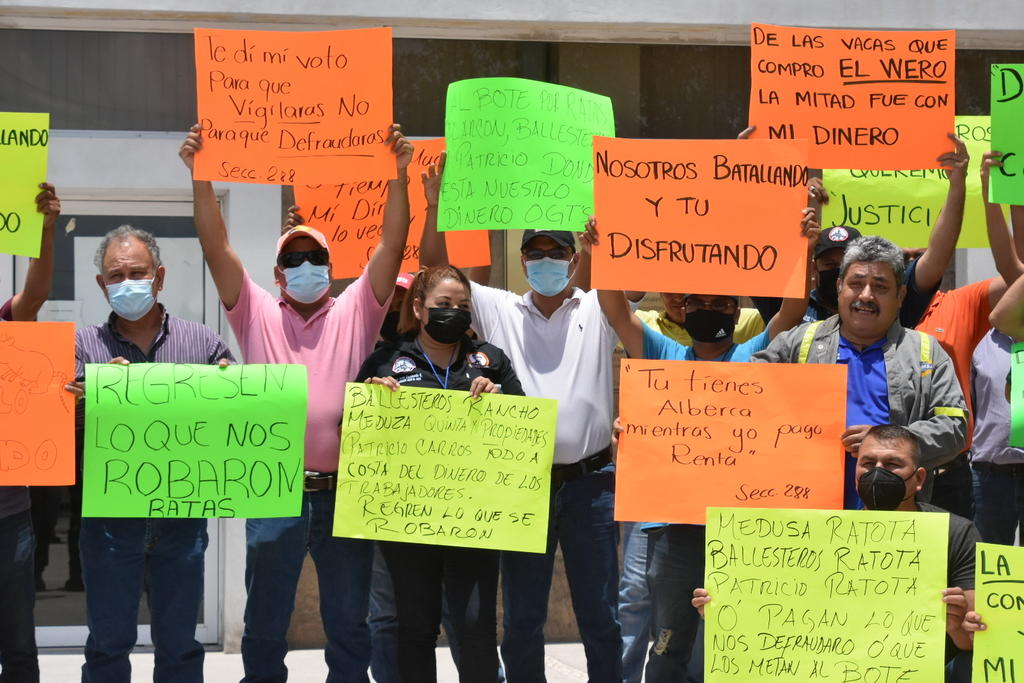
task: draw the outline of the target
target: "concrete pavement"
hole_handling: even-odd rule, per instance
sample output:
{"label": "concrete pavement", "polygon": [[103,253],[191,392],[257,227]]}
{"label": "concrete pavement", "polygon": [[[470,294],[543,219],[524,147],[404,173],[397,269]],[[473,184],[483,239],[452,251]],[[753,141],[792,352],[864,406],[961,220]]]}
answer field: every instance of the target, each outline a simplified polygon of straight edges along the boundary
{"label": "concrete pavement", "polygon": [[[578,643],[547,645],[546,650],[546,671],[548,683],[577,683],[587,680],[585,659],[582,646]],[[42,651],[40,655],[41,683],[71,683],[79,679],[83,657],[80,652],[64,653],[57,651]],[[323,658],[323,650],[294,650],[287,655],[286,663],[289,668],[289,681],[297,683],[319,683],[325,679],[326,669]],[[241,654],[228,654],[218,651],[208,651],[205,660],[205,680],[209,683],[234,683],[242,678]],[[131,655],[133,673],[132,682],[152,682],[153,656],[151,652],[138,652]],[[447,648],[438,648],[438,683],[454,683],[458,681],[457,673]]]}

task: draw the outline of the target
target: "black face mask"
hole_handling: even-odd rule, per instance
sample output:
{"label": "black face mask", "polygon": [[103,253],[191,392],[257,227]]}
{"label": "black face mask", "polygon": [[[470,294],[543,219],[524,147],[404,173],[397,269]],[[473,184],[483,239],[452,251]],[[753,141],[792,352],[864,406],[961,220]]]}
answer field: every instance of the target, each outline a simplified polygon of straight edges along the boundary
{"label": "black face mask", "polygon": [[380,329],[380,335],[382,339],[393,342],[398,340],[399,336],[398,326],[400,318],[400,311],[392,311],[386,314]]}
{"label": "black face mask", "polygon": [[720,342],[724,340],[731,340],[736,324],[733,314],[727,314],[707,309],[700,309],[691,313],[687,311],[684,323],[684,327],[694,341],[709,343]]}
{"label": "black face mask", "polygon": [[816,291],[818,299],[823,303],[831,308],[838,309],[838,293],[837,288],[840,268],[817,272],[817,282]]}
{"label": "black face mask", "polygon": [[857,489],[858,493],[868,509],[874,510],[893,511],[907,498],[905,480],[898,475],[882,467],[875,467],[864,473],[857,482]]}
{"label": "black face mask", "polygon": [[423,329],[435,340],[444,344],[453,344],[465,335],[472,323],[472,317],[469,311],[456,308],[428,308],[428,320]]}

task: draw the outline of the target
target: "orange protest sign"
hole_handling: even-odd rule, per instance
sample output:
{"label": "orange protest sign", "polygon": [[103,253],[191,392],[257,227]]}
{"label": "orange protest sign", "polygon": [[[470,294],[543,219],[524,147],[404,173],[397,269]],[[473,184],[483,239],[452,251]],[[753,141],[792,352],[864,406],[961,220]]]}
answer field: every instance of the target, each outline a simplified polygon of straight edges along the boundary
{"label": "orange protest sign", "polygon": [[17,485],[69,485],[75,483],[75,442],[74,437],[75,399],[63,386],[74,379],[75,328],[72,323],[5,322],[0,325],[0,486]]}
{"label": "orange protest sign", "polygon": [[[379,177],[371,180],[316,186],[298,185],[294,187],[296,201],[307,224],[320,230],[328,239],[334,278],[359,277],[380,240],[388,181],[386,177]],[[413,272],[419,269],[419,247],[427,205],[420,174],[438,161],[445,148],[445,138],[414,140],[414,157],[408,168],[410,217],[409,234],[402,265],[402,271]],[[449,260],[453,265],[463,268],[490,264],[489,236],[486,230],[448,232],[446,238]]]}
{"label": "orange protest sign", "polygon": [[637,140],[594,137],[595,209],[601,241],[593,248],[593,284],[597,289],[636,290],[714,294],[803,297],[806,289],[807,240],[800,235],[800,222],[806,201],[805,142],[799,141],[756,140]]}
{"label": "orange protest sign", "polygon": [[[707,506],[839,509],[843,506],[844,454],[840,437],[845,428],[846,366],[841,365],[645,360],[626,359],[620,367],[620,417],[624,430],[620,436],[617,459],[615,514],[616,520],[704,524]],[[810,410],[806,394],[793,388],[814,386],[815,405],[828,406],[828,410]]]}
{"label": "orange protest sign", "polygon": [[386,142],[392,122],[392,49],[390,28],[308,32],[251,31],[195,29],[195,51],[199,122],[203,129],[203,150],[195,157],[194,179],[277,184],[335,182],[358,177],[394,177],[394,159]]}
{"label": "orange protest sign", "polygon": [[808,163],[815,168],[850,168],[880,170],[939,168],[937,157],[953,148],[946,135],[954,130],[955,98],[955,31],[885,31],[814,29],[753,24],[751,36],[751,79],[749,125],[758,127],[751,138],[808,139],[811,143]]}

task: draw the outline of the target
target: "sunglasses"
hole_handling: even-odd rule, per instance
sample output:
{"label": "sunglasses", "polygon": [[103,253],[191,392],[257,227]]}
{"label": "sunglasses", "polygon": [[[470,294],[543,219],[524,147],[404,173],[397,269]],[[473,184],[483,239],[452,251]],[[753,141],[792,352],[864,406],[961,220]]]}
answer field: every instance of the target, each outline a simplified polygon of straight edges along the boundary
{"label": "sunglasses", "polygon": [[557,247],[549,249],[531,248],[522,251],[527,261],[533,261],[542,259],[546,257],[556,260],[567,260],[571,259],[573,253],[570,249],[563,247]]}
{"label": "sunglasses", "polygon": [[324,266],[328,264],[329,260],[329,251],[325,249],[319,249],[318,250],[287,252],[278,255],[277,262],[281,268],[294,268],[300,266],[303,262],[307,261],[315,266]]}

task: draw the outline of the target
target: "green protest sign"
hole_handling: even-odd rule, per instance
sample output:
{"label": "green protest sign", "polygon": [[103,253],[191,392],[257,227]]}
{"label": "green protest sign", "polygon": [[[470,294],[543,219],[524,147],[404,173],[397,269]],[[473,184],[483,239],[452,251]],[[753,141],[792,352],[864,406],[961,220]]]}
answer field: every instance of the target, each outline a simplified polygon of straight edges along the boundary
{"label": "green protest sign", "polygon": [[46,180],[49,127],[49,114],[0,112],[0,253],[39,257],[43,216],[36,209],[35,197],[40,191],[39,185]]}
{"label": "green protest sign", "polygon": [[475,400],[467,392],[403,387],[395,393],[379,385],[349,383],[346,387],[334,529],[335,536],[502,550],[541,552],[546,550],[551,471],[557,419],[556,400],[487,393]]}
{"label": "green protest sign", "polygon": [[946,617],[942,594],[947,582],[948,513],[716,508],[707,509],[705,587],[712,599],[705,607],[705,680],[709,683],[740,681],[747,683],[778,680],[899,681],[906,683],[934,683],[943,679]]}
{"label": "green protest sign", "polygon": [[[926,169],[895,171],[825,169],[823,173],[823,182],[829,194],[829,202],[822,207],[823,226],[843,225],[859,229],[863,234],[880,235],[905,248],[926,247],[932,229],[945,202],[949,183],[943,169]],[[955,133],[965,141],[970,156],[963,224],[957,247],[988,247],[988,242],[980,177],[981,158],[989,150],[991,142],[991,125],[989,116],[956,116]]]}
{"label": "green protest sign", "polygon": [[1002,153],[1002,167],[992,168],[989,190],[991,202],[1019,205],[1024,204],[1024,127],[1024,64],[991,65],[991,86],[992,148]]}
{"label": "green protest sign", "polygon": [[975,609],[981,616],[986,628],[974,635],[973,680],[979,683],[1011,683],[1024,677],[1024,548],[984,543],[976,543],[975,588]]}
{"label": "green protest sign", "polygon": [[1011,349],[1011,375],[1010,379],[1011,427],[1009,446],[1024,447],[1024,342],[1014,342]]}
{"label": "green protest sign", "polygon": [[122,365],[86,364],[83,494],[83,517],[238,517],[249,518],[298,516],[304,485],[304,447],[307,393],[306,367],[299,365],[234,365],[226,366],[159,363]]}
{"label": "green protest sign", "polygon": [[610,98],[558,85],[517,78],[482,78],[452,82],[447,90],[445,129],[448,155],[439,199],[438,230],[483,229],[553,229],[582,231],[593,208],[593,135],[614,136],[614,117]]}

